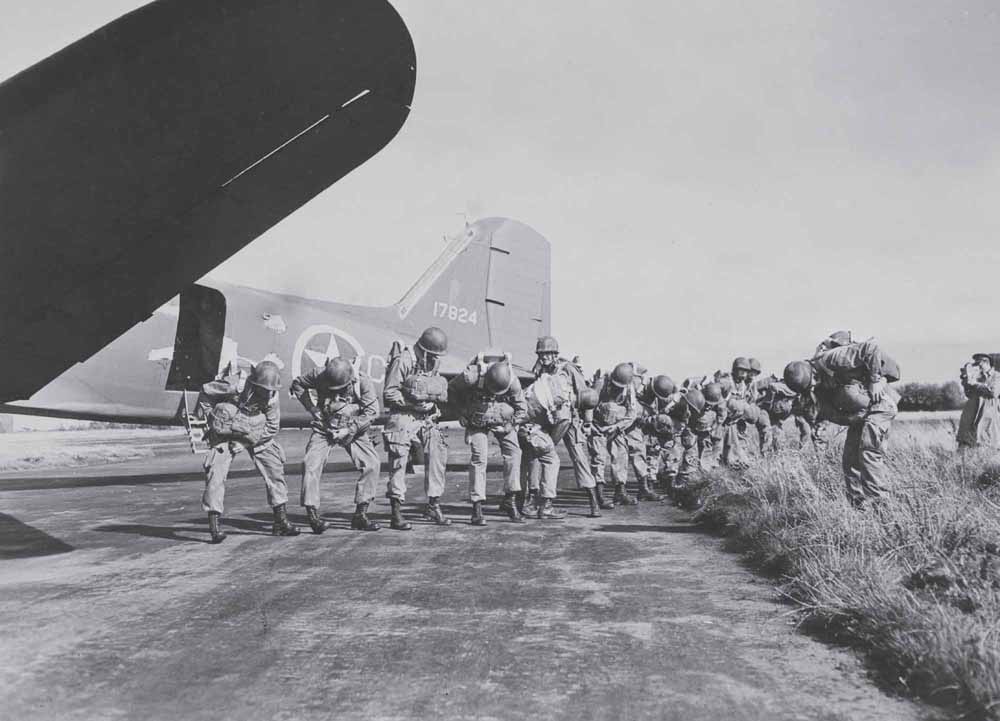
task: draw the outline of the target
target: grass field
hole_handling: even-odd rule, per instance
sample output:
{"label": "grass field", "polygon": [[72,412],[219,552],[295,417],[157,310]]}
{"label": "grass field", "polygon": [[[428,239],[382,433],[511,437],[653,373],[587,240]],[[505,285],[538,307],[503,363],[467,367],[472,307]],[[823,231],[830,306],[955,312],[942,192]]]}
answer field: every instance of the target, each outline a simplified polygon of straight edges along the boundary
{"label": "grass field", "polygon": [[1000,718],[1000,473],[991,473],[996,453],[956,454],[953,416],[924,416],[897,419],[892,431],[890,457],[894,486],[893,500],[883,512],[854,510],[845,500],[840,466],[843,432],[835,436],[824,452],[788,450],[756,461],[750,469],[739,474],[715,469],[686,491],[683,502],[699,509],[700,523],[729,535],[731,548],[744,554],[755,566],[778,576],[780,592],[799,608],[805,629],[864,651],[881,681],[903,692],[951,708],[957,718]]}

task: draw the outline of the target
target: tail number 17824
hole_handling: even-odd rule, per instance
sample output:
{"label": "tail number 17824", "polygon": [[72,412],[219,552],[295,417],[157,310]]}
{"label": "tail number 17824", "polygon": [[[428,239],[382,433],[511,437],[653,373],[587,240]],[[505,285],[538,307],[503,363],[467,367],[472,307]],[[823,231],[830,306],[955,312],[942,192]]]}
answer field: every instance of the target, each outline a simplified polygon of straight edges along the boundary
{"label": "tail number 17824", "polygon": [[474,310],[470,312],[467,308],[453,305],[443,302],[435,302],[433,306],[433,316],[436,318],[441,318],[460,323],[477,325],[477,312]]}

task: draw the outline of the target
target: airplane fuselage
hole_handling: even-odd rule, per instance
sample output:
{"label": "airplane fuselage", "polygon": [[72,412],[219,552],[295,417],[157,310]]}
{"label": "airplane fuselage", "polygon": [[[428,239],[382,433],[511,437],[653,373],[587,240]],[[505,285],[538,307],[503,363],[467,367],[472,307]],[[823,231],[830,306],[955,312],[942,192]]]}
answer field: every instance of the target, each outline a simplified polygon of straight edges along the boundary
{"label": "airplane fuselage", "polygon": [[[281,365],[283,389],[280,393],[283,426],[306,427],[312,418],[287,390],[293,378],[337,355],[348,358],[374,381],[380,396],[392,341],[414,342],[417,332],[399,318],[395,307],[371,308],[307,299],[205,280],[198,284],[219,290],[226,298],[225,334],[218,371],[232,363],[245,368],[267,358]],[[180,424],[184,401],[193,410],[197,393],[165,389],[174,355],[180,306],[177,297],[83,363],[72,367],[28,400],[0,406],[3,411],[23,414],[160,424]],[[480,350],[453,343],[441,367],[455,373]],[[458,312],[452,321],[446,312],[438,319],[442,328],[460,324]]]}

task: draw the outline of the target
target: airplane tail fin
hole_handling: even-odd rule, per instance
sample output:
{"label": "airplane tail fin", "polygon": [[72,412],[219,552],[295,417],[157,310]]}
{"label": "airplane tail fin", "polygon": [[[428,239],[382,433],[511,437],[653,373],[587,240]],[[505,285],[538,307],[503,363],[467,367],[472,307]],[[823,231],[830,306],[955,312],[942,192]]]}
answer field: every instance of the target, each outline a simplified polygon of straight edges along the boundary
{"label": "airplane tail fin", "polygon": [[467,360],[486,347],[511,353],[513,364],[522,368],[531,368],[537,336],[550,334],[550,244],[545,238],[527,225],[506,218],[487,218],[468,225],[461,233],[452,238],[444,251],[394,307],[408,332],[416,337],[426,326],[437,325],[449,334],[449,354]]}

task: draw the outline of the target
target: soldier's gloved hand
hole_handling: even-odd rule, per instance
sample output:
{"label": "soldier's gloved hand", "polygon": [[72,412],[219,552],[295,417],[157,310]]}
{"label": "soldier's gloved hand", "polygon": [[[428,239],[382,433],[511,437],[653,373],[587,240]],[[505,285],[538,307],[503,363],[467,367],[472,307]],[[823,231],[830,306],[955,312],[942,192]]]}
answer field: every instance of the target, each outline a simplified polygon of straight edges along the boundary
{"label": "soldier's gloved hand", "polygon": [[882,378],[877,381],[869,384],[868,391],[873,402],[878,403],[884,398],[887,390],[887,384],[886,379]]}
{"label": "soldier's gloved hand", "polygon": [[429,413],[435,410],[435,404],[430,402],[423,402],[414,404],[414,408],[417,412],[424,413]]}
{"label": "soldier's gloved hand", "polygon": [[330,437],[336,442],[340,442],[345,440],[350,437],[351,433],[350,429],[346,428],[342,428],[332,432]]}

